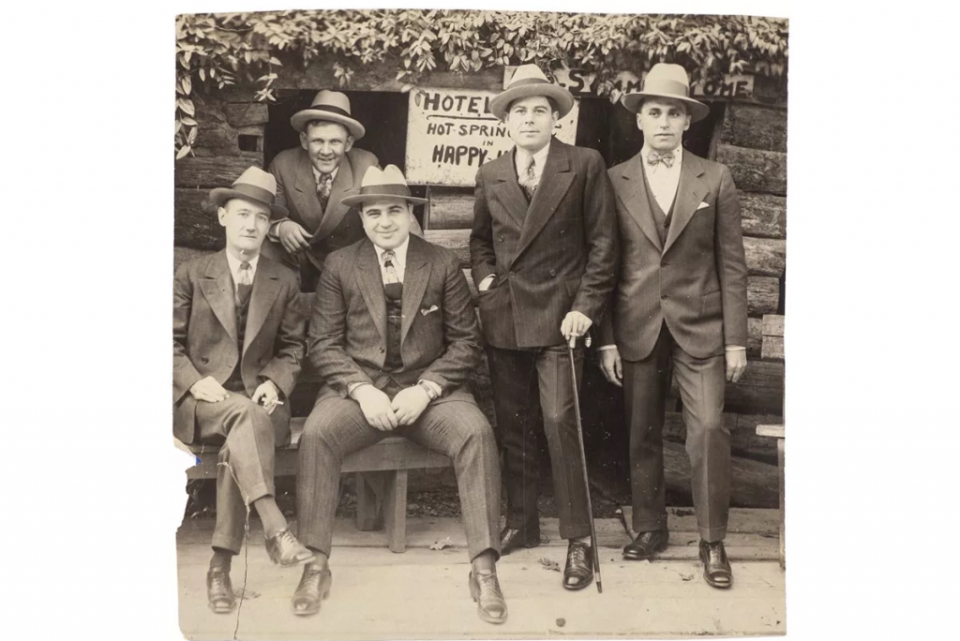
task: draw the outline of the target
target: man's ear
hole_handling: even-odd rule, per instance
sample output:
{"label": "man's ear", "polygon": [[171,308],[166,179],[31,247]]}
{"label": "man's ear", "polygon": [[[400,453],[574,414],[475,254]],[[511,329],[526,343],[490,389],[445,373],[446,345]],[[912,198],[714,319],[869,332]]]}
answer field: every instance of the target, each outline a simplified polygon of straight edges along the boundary
{"label": "man's ear", "polygon": [[347,152],[351,150],[354,142],[354,136],[349,134],[348,134],[346,138],[344,147],[344,151]]}
{"label": "man's ear", "polygon": [[299,135],[300,143],[304,150],[309,150],[308,139],[307,135],[305,131],[301,131]]}
{"label": "man's ear", "polygon": [[688,131],[690,127],[691,123],[691,116],[689,113],[686,115],[685,122],[684,131]]}
{"label": "man's ear", "polygon": [[220,206],[218,209],[218,220],[220,225],[225,227],[225,219],[227,212],[224,206]]}

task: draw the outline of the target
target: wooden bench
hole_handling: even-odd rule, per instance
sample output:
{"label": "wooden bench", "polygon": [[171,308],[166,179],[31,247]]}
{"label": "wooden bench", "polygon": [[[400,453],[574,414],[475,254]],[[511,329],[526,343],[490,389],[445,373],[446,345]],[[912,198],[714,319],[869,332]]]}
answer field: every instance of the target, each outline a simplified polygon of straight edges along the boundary
{"label": "wooden bench", "polygon": [[[385,528],[389,550],[398,553],[405,552],[405,540],[408,474],[410,469],[443,468],[452,466],[452,461],[446,456],[429,450],[403,437],[388,437],[376,444],[347,456],[343,462],[341,473],[355,473],[356,497],[356,524],[358,529],[366,531]],[[187,479],[205,479],[216,478],[219,446],[199,444],[188,446],[175,439],[177,446],[189,451],[197,457],[197,465],[187,470]],[[275,476],[291,476],[296,474],[298,463],[298,445],[306,418],[292,418],[291,423],[291,444],[276,449]]]}
{"label": "wooden bench", "polygon": [[781,567],[785,569],[785,425],[758,425],[756,431],[757,435],[777,438],[778,465],[779,475],[779,507],[780,515],[779,538],[779,549],[780,563]]}

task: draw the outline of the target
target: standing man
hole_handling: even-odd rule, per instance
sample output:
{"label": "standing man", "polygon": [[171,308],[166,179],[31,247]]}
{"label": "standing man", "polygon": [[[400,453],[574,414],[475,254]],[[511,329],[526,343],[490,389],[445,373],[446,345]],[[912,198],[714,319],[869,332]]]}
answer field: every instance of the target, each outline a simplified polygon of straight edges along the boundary
{"label": "standing man", "polygon": [[[272,222],[264,250],[265,255],[290,267],[298,275],[302,291],[314,291],[326,256],[337,249],[350,245],[365,237],[358,215],[347,215],[351,207],[342,203],[343,198],[357,194],[362,179],[369,166],[380,166],[375,155],[352,145],[366,134],[363,125],[352,117],[349,98],[343,93],[323,90],[316,95],[309,109],[299,111],[291,117],[291,126],[299,132],[301,148],[285,150],[275,157],[268,170],[276,177],[278,204],[289,209],[289,216]],[[414,221],[413,232],[422,235],[421,227]]]}
{"label": "standing man", "polygon": [[306,566],[293,600],[294,613],[305,616],[317,612],[333,581],[328,565],[343,457],[395,433],[448,456],[454,461],[472,570],[467,581],[482,620],[497,624],[505,622],[508,612],[497,578],[500,478],[494,432],[465,385],[474,377],[480,358],[480,336],[467,283],[455,254],[409,234],[414,221],[411,205],[426,201],[412,197],[400,170],[391,164],[384,170],[369,168],[358,193],[343,200],[346,206],[359,205],[367,238],[329,256],[321,276],[309,330],[308,357],[325,383],[308,418],[299,446],[298,507],[300,536],[315,553],[315,560]]}
{"label": "standing man", "polygon": [[218,188],[211,191],[210,200],[218,209],[219,222],[226,230],[226,250],[187,262],[178,268],[174,277],[173,356],[174,435],[182,442],[220,444],[217,484],[217,514],[212,546],[214,550],[207,577],[208,605],[215,613],[230,613],[235,604],[230,578],[231,557],[240,551],[244,536],[246,514],[252,504],[262,520],[268,553],[273,562],[287,567],[307,560],[312,554],[287,530],[287,524],[274,499],[274,450],[289,440],[289,412],[283,400],[292,392],[300,369],[305,329],[295,277],[287,270],[259,253],[272,217],[286,215],[286,211],[275,203],[276,186],[273,176],[253,166],[242,173],[230,188]]}
{"label": "standing man", "polygon": [[709,107],[690,98],[687,72],[677,64],[656,64],[647,75],[641,91],[624,96],[622,104],[636,115],[645,142],[639,154],[609,171],[617,197],[617,212],[623,259],[611,314],[604,321],[601,333],[601,367],[606,379],[623,388],[629,429],[634,530],[639,534],[623,551],[625,559],[648,559],[666,548],[668,539],[662,443],[665,403],[670,387],[670,369],[675,371],[682,400],[692,472],[692,492],[701,540],[699,550],[707,583],[722,589],[732,585],[732,571],[723,545],[727,524],[731,480],[730,435],[722,420],[725,381],[737,382],[746,367],[747,319],[747,278],[738,195],[728,167],[698,157],[682,149],[682,133],[709,113]]}
{"label": "standing man", "polygon": [[[575,100],[568,91],[550,82],[535,64],[519,66],[506,90],[490,101],[490,111],[505,123],[516,149],[482,166],[477,175],[474,222],[470,240],[472,275],[479,291],[479,310],[488,351],[496,414],[504,456],[504,477],[508,498],[507,524],[501,534],[502,552],[540,545],[537,484],[539,477],[537,434],[542,429],[547,436],[562,538],[570,540],[562,583],[566,589],[581,590],[593,581],[593,552],[590,547],[590,517],[581,464],[573,395],[579,393],[572,382],[567,341],[583,336],[600,318],[613,285],[618,258],[614,197],[603,160],[596,151],[565,144],[551,137],[559,119],[569,112]],[[576,367],[582,368],[582,347],[575,350]],[[537,418],[542,409],[542,427]]]}

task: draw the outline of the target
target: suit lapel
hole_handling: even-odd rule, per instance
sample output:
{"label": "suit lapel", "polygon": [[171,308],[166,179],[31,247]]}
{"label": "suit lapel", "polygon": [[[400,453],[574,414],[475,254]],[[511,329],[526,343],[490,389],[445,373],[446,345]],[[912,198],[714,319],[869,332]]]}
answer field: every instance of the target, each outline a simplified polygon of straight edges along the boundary
{"label": "suit lapel", "polygon": [[525,218],[518,245],[518,250],[514,259],[521,254],[537,235],[555,211],[560,201],[569,189],[575,175],[570,170],[570,162],[566,146],[555,139],[551,141],[546,163],[540,179],[538,187]]}
{"label": "suit lapel", "polygon": [[639,153],[621,167],[619,178],[614,185],[616,193],[633,219],[652,243],[662,252],[663,247],[650,206],[650,201],[644,178],[644,173],[642,157]]}
{"label": "suit lapel", "polygon": [[200,283],[201,290],[218,320],[236,344],[238,336],[236,321],[236,310],[234,296],[234,285],[227,261],[225,249],[214,256],[207,268],[204,279]]}
{"label": "suit lapel", "polygon": [[517,178],[514,167],[515,149],[492,162],[492,167],[496,169],[495,176],[497,183],[492,187],[497,198],[504,206],[518,228],[522,228],[527,213],[528,203]]}
{"label": "suit lapel", "polygon": [[425,269],[427,263],[423,247],[419,239],[411,235],[407,252],[403,284],[402,307],[401,345],[419,311],[429,277],[429,270]]}
{"label": "suit lapel", "polygon": [[356,257],[356,271],[358,284],[371,316],[385,345],[387,340],[386,319],[386,300],[384,292],[384,287],[376,252],[373,245],[369,240],[365,240],[358,249]]}
{"label": "suit lapel", "polygon": [[346,191],[354,189],[354,175],[349,154],[345,154],[331,186],[331,193],[322,219],[310,243],[315,244],[330,234],[340,223],[350,209],[340,203]]}
{"label": "suit lapel", "polygon": [[704,172],[699,158],[684,150],[682,158],[681,174],[676,197],[673,207],[673,220],[669,227],[666,242],[664,246],[664,253],[669,250],[694,215],[698,206],[709,191],[708,187],[699,178]]}
{"label": "suit lapel", "polygon": [[244,353],[262,328],[269,312],[273,305],[278,295],[280,287],[280,281],[273,264],[267,259],[261,257],[254,280],[251,295],[243,349]]}
{"label": "suit lapel", "polygon": [[301,148],[298,158],[298,164],[296,178],[294,186],[296,192],[297,209],[308,232],[318,229],[324,213],[320,210],[320,203],[317,194],[317,184],[307,152]]}

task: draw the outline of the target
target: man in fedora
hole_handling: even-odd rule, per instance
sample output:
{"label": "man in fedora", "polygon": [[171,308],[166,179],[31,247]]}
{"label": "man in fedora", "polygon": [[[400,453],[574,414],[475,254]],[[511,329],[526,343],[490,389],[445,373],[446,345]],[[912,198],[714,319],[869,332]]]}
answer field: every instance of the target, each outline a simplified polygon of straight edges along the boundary
{"label": "man in fedora", "polygon": [[[502,553],[540,544],[537,492],[539,473],[538,432],[545,432],[551,459],[561,538],[569,540],[563,587],[573,590],[585,588],[593,579],[593,552],[589,545],[590,524],[574,406],[574,393],[567,343],[585,335],[601,318],[607,298],[613,288],[618,256],[614,197],[602,158],[595,150],[567,145],[552,137],[557,121],[569,112],[575,100],[568,91],[550,82],[535,64],[519,66],[506,90],[490,101],[490,111],[505,123],[516,148],[481,167],[477,175],[473,226],[470,241],[472,276],[478,288],[480,317],[487,344],[499,435],[504,455],[504,478],[508,499],[507,524],[501,534]],[[582,346],[575,349],[576,368],[582,368]]]}
{"label": "man in fedora", "polygon": [[[298,275],[302,291],[314,291],[325,257],[334,250],[353,244],[365,237],[359,216],[349,215],[350,207],[342,203],[343,198],[357,193],[363,176],[369,167],[379,166],[378,159],[370,152],[354,147],[354,143],[365,135],[365,127],[352,117],[349,98],[343,93],[323,89],[316,95],[310,107],[293,114],[290,123],[299,134],[301,147],[283,151],[274,158],[268,170],[277,178],[278,203],[289,210],[289,216],[272,222],[264,254],[289,266]],[[414,233],[422,235],[420,225],[414,221]]]}
{"label": "man in fedora", "polygon": [[730,435],[722,420],[725,381],[737,382],[746,367],[747,321],[747,277],[738,196],[728,167],[697,157],[682,148],[682,133],[709,113],[709,107],[689,97],[687,72],[677,64],[657,64],[649,71],[639,92],[626,95],[621,103],[636,115],[644,142],[639,154],[609,171],[617,199],[617,214],[623,260],[610,313],[601,326],[601,369],[608,380],[624,389],[627,420],[629,424],[634,540],[623,549],[626,559],[648,559],[666,548],[668,540],[662,442],[665,400],[671,386],[670,369],[676,374],[687,432],[686,448],[691,460],[693,497],[700,536],[700,552],[706,582],[721,589],[732,585],[732,572],[723,544],[727,526],[731,478]]}
{"label": "man in fedora", "polygon": [[333,581],[328,566],[343,457],[393,434],[403,436],[452,458],[455,466],[472,570],[467,581],[482,619],[493,624],[505,621],[508,612],[497,578],[500,483],[496,446],[492,430],[467,386],[479,365],[481,340],[468,287],[455,254],[409,234],[414,221],[413,206],[426,200],[412,197],[400,170],[392,164],[385,169],[369,168],[358,193],[344,198],[344,206],[358,206],[367,238],[330,255],[322,271],[309,327],[308,359],[324,381],[299,443],[298,509],[300,537],[316,556],[306,567],[293,600],[294,613],[305,616],[317,612]]}
{"label": "man in fedora", "polygon": [[228,613],[236,606],[230,579],[231,558],[239,552],[244,538],[246,514],[252,505],[262,520],[268,555],[273,562],[287,567],[307,560],[312,555],[287,528],[287,524],[274,499],[274,449],[289,440],[289,413],[284,401],[294,388],[304,351],[304,319],[300,309],[296,280],[289,271],[259,253],[272,218],[286,215],[284,208],[276,204],[274,176],[251,166],[230,187],[211,190],[210,198],[226,236],[226,249],[182,264],[174,276],[174,374],[173,378],[174,436],[184,443],[207,443],[220,446],[217,482],[217,515],[212,544],[214,551],[207,577],[208,604],[215,613]]}

